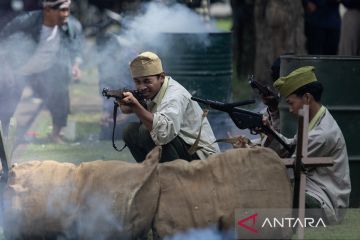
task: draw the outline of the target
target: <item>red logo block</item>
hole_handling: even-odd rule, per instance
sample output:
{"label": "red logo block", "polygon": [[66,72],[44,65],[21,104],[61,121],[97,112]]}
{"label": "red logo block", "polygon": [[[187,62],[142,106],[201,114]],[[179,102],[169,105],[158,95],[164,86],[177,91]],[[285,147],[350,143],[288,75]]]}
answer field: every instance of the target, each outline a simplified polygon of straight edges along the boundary
{"label": "red logo block", "polygon": [[[240,226],[254,233],[257,233],[258,231],[252,227],[255,226],[256,222],[256,217],[259,215],[256,213],[240,220],[237,222],[239,226]],[[251,220],[252,220],[252,221],[251,225],[246,225],[245,223],[249,221]]]}

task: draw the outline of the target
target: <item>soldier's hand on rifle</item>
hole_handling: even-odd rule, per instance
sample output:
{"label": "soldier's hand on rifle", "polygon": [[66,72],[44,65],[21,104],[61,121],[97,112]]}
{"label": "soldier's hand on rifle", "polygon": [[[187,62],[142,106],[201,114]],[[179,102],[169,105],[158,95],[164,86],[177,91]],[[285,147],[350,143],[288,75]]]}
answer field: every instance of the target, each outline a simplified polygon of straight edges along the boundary
{"label": "soldier's hand on rifle", "polygon": [[269,110],[272,112],[276,112],[278,110],[279,98],[272,96],[262,96],[262,100],[264,104],[268,106]]}
{"label": "soldier's hand on rifle", "polygon": [[124,92],[123,94],[123,98],[120,100],[118,100],[118,104],[119,104],[121,109],[123,113],[131,113],[133,112],[133,108],[142,108],[141,104],[139,102],[134,96],[131,92]]}
{"label": "soldier's hand on rifle", "polygon": [[249,79],[249,83],[251,87],[255,90],[257,90],[262,99],[263,103],[269,107],[270,111],[276,111],[279,103],[279,97],[278,93],[275,92],[268,87],[270,86],[267,86],[263,85],[255,80],[253,76],[250,76]]}
{"label": "soldier's hand on rifle", "polygon": [[[122,99],[118,99],[117,102],[118,103],[120,108],[122,112],[126,114],[133,113],[132,107],[133,103],[133,98],[134,98],[131,92],[123,92],[123,97]],[[136,98],[135,100],[137,101]]]}
{"label": "soldier's hand on rifle", "polygon": [[268,116],[264,115],[263,116],[262,121],[264,126],[271,127],[271,123]]}
{"label": "soldier's hand on rifle", "polygon": [[[269,128],[274,131],[275,131],[272,126],[268,116],[264,115],[263,116],[263,120],[262,118],[263,125]],[[270,134],[266,134],[269,140],[272,140],[273,138]]]}

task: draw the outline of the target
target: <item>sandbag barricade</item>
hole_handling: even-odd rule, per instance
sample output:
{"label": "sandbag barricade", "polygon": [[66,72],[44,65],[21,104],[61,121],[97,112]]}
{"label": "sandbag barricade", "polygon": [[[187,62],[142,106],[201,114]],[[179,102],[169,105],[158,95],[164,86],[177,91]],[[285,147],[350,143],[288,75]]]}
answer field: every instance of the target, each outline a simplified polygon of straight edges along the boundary
{"label": "sandbag barricade", "polygon": [[146,234],[150,229],[152,220],[156,210],[160,190],[157,173],[157,166],[161,153],[161,148],[157,147],[150,153],[142,164],[137,164],[120,161],[95,161],[81,164],[77,166],[67,163],[60,163],[53,161],[32,161],[14,166],[10,172],[8,185],[4,187],[3,198],[4,232],[7,239],[27,239],[36,238],[43,239],[55,236],[62,236],[66,239],[103,239],[118,238],[131,239]]}
{"label": "sandbag barricade", "polygon": [[[232,149],[220,154],[213,154],[205,160],[188,162],[183,160],[178,160],[158,165],[161,190],[158,209],[155,216],[154,227],[160,238],[173,235],[177,232],[193,228],[204,228],[208,226],[213,226],[226,230],[235,228],[235,209],[251,209],[264,208],[273,209],[280,208],[290,210],[284,213],[287,217],[291,217],[292,197],[292,192],[285,166],[275,152],[267,148],[242,148],[238,149]],[[285,235],[290,234],[287,229]]]}
{"label": "sandbag barricade", "polygon": [[4,202],[4,231],[7,238],[11,239],[18,238],[29,239],[34,236],[44,239],[54,236],[62,236],[67,239],[134,239],[146,235],[152,226],[154,233],[161,238],[192,228],[205,228],[209,226],[217,226],[224,230],[234,228],[234,214],[236,209],[253,208],[291,208],[292,202],[291,186],[284,165],[273,150],[264,148],[234,149],[218,154],[212,155],[208,159],[189,162],[181,160],[158,164],[162,148],[156,147],[142,164],[119,161],[95,161],[81,164],[77,166],[67,163],[60,163],[52,161],[33,161],[21,164],[12,168],[8,184],[3,192]]}

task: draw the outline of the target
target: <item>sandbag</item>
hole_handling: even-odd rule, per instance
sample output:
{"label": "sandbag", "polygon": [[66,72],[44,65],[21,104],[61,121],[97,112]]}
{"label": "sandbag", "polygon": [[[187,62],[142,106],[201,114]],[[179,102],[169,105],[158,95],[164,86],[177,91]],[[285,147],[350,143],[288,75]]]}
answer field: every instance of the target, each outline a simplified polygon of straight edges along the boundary
{"label": "sandbag", "polygon": [[158,165],[161,189],[159,203],[154,222],[154,229],[160,238],[193,228],[205,228],[209,226],[216,226],[224,230],[235,228],[235,209],[278,208],[292,208],[292,194],[290,182],[287,176],[286,168],[275,152],[267,148],[241,148],[229,150],[223,153],[212,155],[208,159],[189,162],[182,160],[177,160]]}
{"label": "sandbag", "polygon": [[83,239],[135,238],[148,232],[156,209],[160,191],[157,174],[157,165],[160,158],[161,148],[157,147],[150,153],[142,164],[119,161],[96,161],[83,163],[78,166],[68,163],[60,163],[53,161],[33,161],[17,165],[11,169],[8,182],[3,191],[4,234],[9,239],[49,238],[62,235],[64,238]]}
{"label": "sandbag", "polygon": [[161,156],[161,147],[156,147],[147,156],[144,162],[140,164],[115,161],[98,161],[81,164],[78,169],[79,197],[78,201],[80,208],[78,218],[78,229],[82,239],[105,239],[109,238],[122,239],[135,239],[136,237],[146,235],[150,229],[153,218],[157,207],[160,191],[157,172],[157,164]]}
{"label": "sandbag", "polygon": [[7,186],[5,186],[3,194],[3,222],[3,227],[5,236],[10,239],[19,237],[23,235],[28,236],[45,235],[58,233],[69,223],[73,222],[74,212],[66,211],[67,207],[76,205],[75,198],[76,200],[75,165],[68,163],[60,163],[53,161],[32,161],[14,166],[9,173],[9,178]]}

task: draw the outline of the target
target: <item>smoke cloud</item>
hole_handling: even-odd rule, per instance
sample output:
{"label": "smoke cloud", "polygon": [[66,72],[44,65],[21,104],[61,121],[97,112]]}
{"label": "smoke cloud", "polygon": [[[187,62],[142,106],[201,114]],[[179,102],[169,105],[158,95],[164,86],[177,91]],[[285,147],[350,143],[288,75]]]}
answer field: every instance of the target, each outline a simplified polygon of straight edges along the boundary
{"label": "smoke cloud", "polygon": [[[208,44],[208,39],[206,33],[213,32],[217,32],[215,25],[211,22],[205,22],[201,16],[185,6],[180,4],[176,4],[167,5],[163,3],[154,2],[143,5],[137,14],[124,16],[121,22],[121,31],[117,33],[109,34],[99,37],[97,43],[98,53],[96,58],[99,72],[100,82],[100,89],[105,87],[110,88],[134,88],[133,82],[129,70],[129,62],[141,52],[150,50],[159,53],[171,52],[172,43],[169,38],[169,33],[200,33],[197,40],[200,41],[202,46],[206,47]],[[104,100],[103,110],[110,112],[113,105],[111,100]]]}
{"label": "smoke cloud", "polygon": [[[127,87],[132,86],[132,82],[129,71],[128,64],[136,55],[143,51],[150,50],[163,52],[169,49],[169,43],[165,37],[164,33],[200,33],[217,32],[216,28],[212,22],[204,22],[201,16],[197,14],[192,10],[182,5],[178,4],[166,5],[162,3],[152,2],[153,3],[144,4],[137,15],[125,16],[121,22],[121,26],[122,30],[116,34],[111,34],[99,39],[98,44],[99,53],[97,59],[97,63],[99,67],[101,86],[106,85],[110,87],[116,82],[119,87]],[[206,34],[201,40],[206,46]]]}
{"label": "smoke cloud", "polygon": [[126,17],[123,22],[123,25],[126,30],[119,37],[119,41],[125,46],[131,47],[133,43],[137,43],[137,48],[141,48],[141,44],[146,45],[150,44],[159,48],[162,47],[166,47],[167,42],[161,41],[162,33],[201,33],[216,32],[216,29],[212,22],[204,22],[201,16],[197,14],[192,10],[180,4],[175,4],[168,6],[155,2],[144,5],[142,13],[134,17]]}

